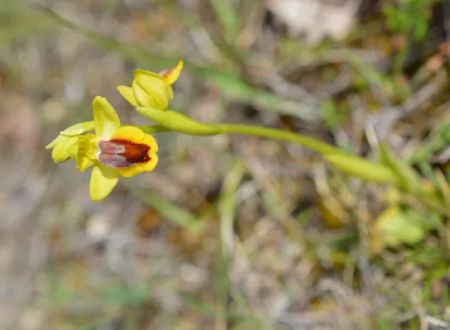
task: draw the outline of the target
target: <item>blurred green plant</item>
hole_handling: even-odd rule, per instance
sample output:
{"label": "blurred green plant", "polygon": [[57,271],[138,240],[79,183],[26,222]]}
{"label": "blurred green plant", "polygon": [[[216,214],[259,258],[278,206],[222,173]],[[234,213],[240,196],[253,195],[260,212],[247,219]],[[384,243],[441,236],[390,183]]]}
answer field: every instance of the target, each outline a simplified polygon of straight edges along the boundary
{"label": "blurred green plant", "polygon": [[438,2],[435,0],[396,0],[394,1],[387,1],[383,7],[383,11],[386,18],[386,22],[388,30],[396,35],[394,42],[397,53],[394,57],[393,64],[393,70],[397,77],[401,76],[406,61],[412,50],[412,44],[422,42],[428,37],[431,22],[433,6]]}
{"label": "blurred green plant", "polygon": [[233,2],[228,0],[210,0],[212,6],[224,30],[226,38],[228,42],[233,43],[235,40],[239,32],[239,26],[240,24],[239,20],[239,16],[237,15],[233,6]]}
{"label": "blurred green plant", "polygon": [[146,204],[150,206],[162,215],[171,220],[178,225],[194,233],[199,233],[204,230],[206,222],[204,221],[207,217],[208,213],[198,216],[176,205],[163,196],[157,193],[144,190],[140,190],[130,187],[131,192],[141,199]]}
{"label": "blurred green plant", "polygon": [[395,0],[393,1],[389,1],[384,5],[383,10],[387,20],[387,26],[389,30],[395,33],[410,34],[414,41],[422,41],[428,36],[429,28],[433,5],[437,2],[434,0]]}
{"label": "blurred green plant", "polygon": [[[169,109],[169,103],[174,95],[170,85],[178,78],[182,68],[180,64],[173,69],[155,73],[143,70],[136,70],[133,82],[128,86],[121,86],[117,89],[127,101],[143,116],[153,121],[156,125],[138,127],[147,134],[169,131],[184,134],[202,136],[226,134],[238,134],[255,136],[294,143],[317,152],[330,164],[343,172],[369,182],[390,185],[402,194],[402,200],[387,210],[396,210],[396,216],[382,216],[381,219],[390,219],[390,226],[382,226],[390,238],[386,241],[386,245],[394,245],[398,243],[410,243],[414,239],[422,239],[424,231],[412,222],[410,230],[414,233],[409,235],[400,230],[405,223],[404,218],[418,218],[405,210],[408,206],[418,202],[432,214],[432,219],[449,215],[450,203],[447,179],[434,180],[429,177],[423,178],[411,165],[426,152],[414,156],[409,162],[398,158],[386,145],[380,144],[379,160],[369,160],[324,142],[316,138],[272,128],[234,124],[210,124],[197,121],[181,113]],[[186,63],[186,68],[215,82],[221,89],[236,98],[283,113],[305,118],[311,115],[310,111],[294,101],[280,97],[264,90],[253,87],[243,79],[235,68],[230,70],[211,66],[202,66],[192,63]],[[385,11],[388,21],[388,26],[393,32],[412,33],[414,40],[422,40],[426,35],[428,22],[434,0],[405,0],[385,4]],[[173,60],[170,56],[163,55],[109,38],[73,23],[44,8],[45,13],[62,24],[87,36],[103,47],[119,52],[128,59],[138,59],[144,63],[154,62],[162,65]],[[347,61],[363,76],[365,81],[380,85],[391,96],[398,95],[400,90],[374,68],[368,66],[351,52],[346,52]],[[227,35],[227,42],[233,42],[239,21],[230,3],[216,0],[211,3]],[[322,107],[323,116],[330,127],[337,125],[336,108],[332,102],[323,102]],[[180,224],[187,227],[197,223],[194,216],[176,211]],[[413,19],[412,11],[421,11],[418,21]],[[404,90],[400,94],[408,95],[412,91]],[[170,205],[164,210],[177,210]],[[177,76],[173,79],[167,78],[167,74]],[[436,143],[432,142],[429,149],[434,149]],[[379,221],[385,224],[388,220]]]}
{"label": "blurred green plant", "polygon": [[[4,1],[0,2],[0,27],[1,31],[0,36],[0,50],[10,48],[20,40],[21,41],[51,32],[52,23],[44,17],[37,17],[34,11],[22,1],[18,1]],[[6,53],[2,53],[2,55],[6,55]]]}
{"label": "blurred green plant", "polygon": [[401,207],[396,205],[386,209],[377,219],[372,236],[372,250],[375,254],[381,251],[387,246],[392,247],[399,247],[400,245],[407,244],[411,245],[420,242],[426,235],[430,231],[439,228],[440,223],[440,219],[437,213],[426,212],[416,210],[410,207]]}

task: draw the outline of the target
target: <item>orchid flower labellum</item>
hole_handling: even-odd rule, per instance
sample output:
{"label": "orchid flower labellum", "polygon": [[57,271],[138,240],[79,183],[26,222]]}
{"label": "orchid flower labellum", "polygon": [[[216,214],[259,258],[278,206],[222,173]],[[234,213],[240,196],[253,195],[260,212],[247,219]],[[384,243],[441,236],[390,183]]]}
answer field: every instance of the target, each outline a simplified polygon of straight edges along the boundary
{"label": "orchid flower labellum", "polygon": [[52,157],[55,162],[61,162],[70,158],[75,160],[80,171],[84,171],[93,165],[90,184],[90,195],[93,200],[99,201],[108,196],[118,182],[120,176],[127,177],[133,176],[146,171],[151,171],[156,167],[158,160],[157,152],[158,146],[153,136],[145,133],[139,128],[134,126],[121,126],[120,119],[112,106],[105,98],[98,96],[93,100],[93,110],[94,120],[72,126],[61,132],[59,136],[46,147],[52,149]]}

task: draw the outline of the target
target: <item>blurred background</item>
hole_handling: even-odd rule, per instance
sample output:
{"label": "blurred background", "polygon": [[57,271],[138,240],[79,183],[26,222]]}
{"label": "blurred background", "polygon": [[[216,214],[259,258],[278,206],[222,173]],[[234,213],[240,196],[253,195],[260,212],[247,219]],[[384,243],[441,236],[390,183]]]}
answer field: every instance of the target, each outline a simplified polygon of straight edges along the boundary
{"label": "blurred background", "polygon": [[377,138],[387,141],[400,157],[407,159],[425,176],[448,183],[450,127],[449,70],[450,3],[445,0],[61,0],[0,1],[0,329],[450,329],[449,219],[433,213],[419,204],[399,205],[399,192],[388,187],[365,183],[329,168],[319,156],[295,145],[245,136],[192,137],[159,132],[160,162],[156,171],[122,181],[109,198],[98,204],[89,200],[89,173],[79,173],[72,162],[55,165],[45,147],[66,126],[92,118],[91,101],[98,94],[112,101],[124,123],[145,124],[116,92],[116,85],[130,83],[135,67],[156,71],[174,66],[179,59],[186,60],[186,69],[176,85],[172,108],[205,122],[233,122],[280,128],[313,136],[370,159],[376,158]]}

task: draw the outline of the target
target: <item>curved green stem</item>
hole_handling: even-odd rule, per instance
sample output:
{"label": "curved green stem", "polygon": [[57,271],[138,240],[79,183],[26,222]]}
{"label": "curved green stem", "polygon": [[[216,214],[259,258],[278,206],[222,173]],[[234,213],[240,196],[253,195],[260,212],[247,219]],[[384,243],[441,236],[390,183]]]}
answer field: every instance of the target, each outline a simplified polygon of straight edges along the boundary
{"label": "curved green stem", "polygon": [[[184,117],[176,113],[177,118],[176,125],[172,124],[172,127],[168,128],[164,125],[147,126],[141,128],[148,133],[167,131],[173,131],[184,134],[200,136],[207,136],[223,134],[236,134],[249,135],[283,141],[292,142],[317,152],[323,156],[325,160],[345,173],[356,176],[368,181],[386,184],[392,184],[400,186],[399,180],[390,168],[376,161],[369,161],[361,157],[354,155],[329,144],[314,138],[295,133],[283,131],[278,129],[257,126],[234,124],[201,124],[196,121],[195,126],[190,126],[191,119],[182,124]],[[162,112],[157,112],[158,115]]]}
{"label": "curved green stem", "polygon": [[[234,124],[208,124],[207,126],[212,130],[207,133],[197,133],[193,132],[185,133],[187,132],[177,131],[178,133],[201,136],[209,136],[223,134],[236,134],[249,135],[295,143],[302,146],[317,152],[323,155],[333,153],[343,153],[343,150],[314,138],[290,132],[284,131],[277,129],[257,126]],[[139,126],[144,132],[152,134],[152,133],[174,131],[161,125],[152,125],[150,126]]]}
{"label": "curved green stem", "polygon": [[319,153],[325,160],[338,169],[350,175],[355,176],[367,181],[385,184],[391,184],[415,197],[419,198],[441,212],[445,211],[440,206],[441,200],[437,194],[425,193],[424,184],[419,176],[409,166],[386,150],[382,154],[382,161],[371,161],[357,155],[352,154],[332,145],[315,138],[295,133],[273,128],[236,124],[207,124],[196,121],[181,113],[169,109],[165,111],[139,107],[137,112],[157,123],[158,125],[140,127],[147,133],[170,131],[197,136],[207,136],[225,134],[238,134],[255,136],[277,140],[291,142]]}
{"label": "curved green stem", "polygon": [[164,111],[143,107],[139,107],[135,109],[142,115],[148,118],[158,124],[153,126],[142,127],[143,130],[149,133],[158,132],[167,130],[190,135],[205,136],[224,134],[237,134],[250,135],[279,140],[284,141],[293,142],[324,155],[340,153],[344,153],[342,150],[329,144],[314,138],[295,133],[283,131],[278,129],[256,126],[236,124],[210,124],[199,122],[179,112],[168,109]]}
{"label": "curved green stem", "polygon": [[314,138],[294,133],[272,128],[235,124],[214,124],[210,125],[207,125],[218,130],[220,134],[228,133],[229,134],[237,134],[250,135],[284,141],[293,142],[300,145],[317,152],[323,155],[337,152],[342,153],[342,150],[329,144]]}
{"label": "curved green stem", "polygon": [[247,125],[233,124],[207,124],[196,122],[188,118],[181,114],[170,111],[166,112],[156,111],[152,111],[148,109],[140,109],[141,111],[151,115],[151,120],[158,119],[160,125],[140,127],[148,133],[171,131],[190,135],[203,136],[207,136],[223,134],[238,134],[256,136],[275,140],[291,142],[317,152],[328,162],[340,170],[346,173],[360,178],[364,180],[384,184],[391,184],[404,191],[407,191],[414,195],[419,195],[418,191],[411,189],[410,185],[405,185],[404,178],[400,175],[388,164],[377,161],[371,161],[357,155],[352,154],[332,145],[312,137],[307,136],[274,128]]}

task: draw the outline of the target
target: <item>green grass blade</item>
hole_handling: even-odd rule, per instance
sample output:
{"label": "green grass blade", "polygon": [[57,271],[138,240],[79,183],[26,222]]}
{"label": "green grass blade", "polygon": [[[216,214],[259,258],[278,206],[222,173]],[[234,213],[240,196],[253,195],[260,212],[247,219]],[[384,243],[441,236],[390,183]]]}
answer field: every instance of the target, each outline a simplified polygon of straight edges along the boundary
{"label": "green grass blade", "polygon": [[239,18],[236,13],[234,9],[230,0],[209,0],[224,30],[225,34],[225,38],[230,42],[234,42],[238,34],[239,30]]}
{"label": "green grass blade", "polygon": [[132,192],[142,200],[146,204],[152,207],[162,215],[180,226],[189,230],[195,233],[198,233],[202,231],[205,225],[204,219],[200,216],[198,216],[175,204],[165,197],[160,194],[153,192],[140,189],[142,190],[132,190]]}

